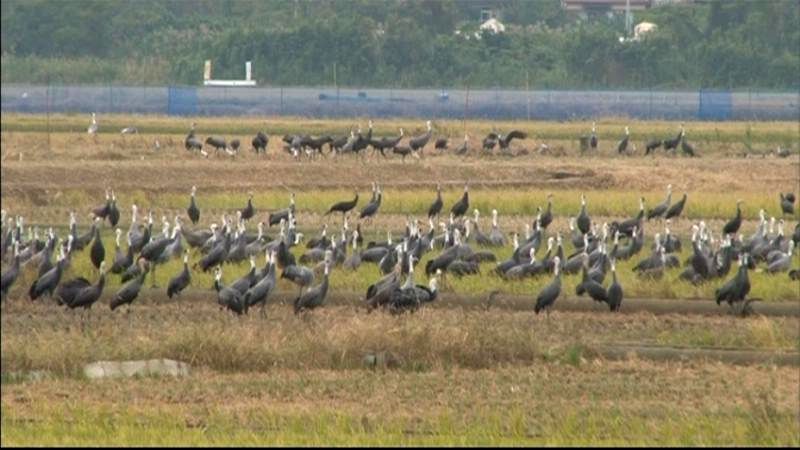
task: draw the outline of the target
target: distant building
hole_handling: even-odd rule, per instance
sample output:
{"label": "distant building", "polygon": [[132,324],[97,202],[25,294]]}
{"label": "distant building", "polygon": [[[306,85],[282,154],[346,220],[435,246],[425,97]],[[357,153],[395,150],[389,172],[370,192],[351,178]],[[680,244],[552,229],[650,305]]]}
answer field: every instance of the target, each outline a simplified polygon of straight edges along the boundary
{"label": "distant building", "polygon": [[657,26],[656,24],[648,22],[641,22],[634,27],[634,35],[633,40],[639,41],[644,35],[653,31],[656,30]]}
{"label": "distant building", "polygon": [[482,23],[480,27],[480,31],[488,31],[496,34],[505,32],[506,26],[496,18],[491,18]]}

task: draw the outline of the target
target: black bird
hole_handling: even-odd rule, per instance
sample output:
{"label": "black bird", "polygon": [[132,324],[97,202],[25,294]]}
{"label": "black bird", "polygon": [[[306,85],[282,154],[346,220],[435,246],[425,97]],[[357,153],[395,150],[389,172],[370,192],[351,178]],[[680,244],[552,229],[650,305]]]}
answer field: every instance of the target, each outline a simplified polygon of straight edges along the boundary
{"label": "black bird", "polygon": [[423,149],[430,139],[432,134],[431,120],[426,121],[427,132],[423,134],[410,139],[408,143],[409,148],[414,152]]}
{"label": "black bird", "polygon": [[246,221],[252,218],[255,214],[255,210],[252,204],[252,200],[253,196],[252,191],[249,195],[247,204],[245,208],[241,210],[241,218]]}
{"label": "black bird", "polygon": [[589,267],[589,254],[584,253],[583,259],[584,259],[582,270],[582,280],[576,287],[576,295],[580,296],[587,292],[593,300],[608,303],[607,291],[596,281],[589,277],[588,273]]}
{"label": "black bird", "polygon": [[229,144],[229,146],[232,151],[236,153],[238,153],[240,145],[240,141],[237,139],[233,139]]}
{"label": "black bird", "polygon": [[546,229],[553,220],[552,207],[552,202],[553,194],[548,192],[547,196],[548,204],[547,208],[544,213],[540,216],[539,224],[541,228]]}
{"label": "black bird", "polygon": [[211,136],[206,139],[205,143],[209,145],[215,149],[215,152],[219,152],[220,150],[224,150],[228,147],[225,139],[217,136]]}
{"label": "black bird", "polygon": [[314,309],[323,305],[326,299],[329,283],[329,263],[326,259],[324,269],[324,275],[323,280],[320,285],[314,287],[309,289],[303,294],[298,297],[294,300],[294,311],[296,315],[303,311]]}
{"label": "black bird", "polygon": [[684,132],[682,123],[680,130],[677,136],[673,139],[667,139],[663,141],[663,144],[665,151],[670,150],[675,150],[680,143]]}
{"label": "black bird", "polygon": [[381,187],[377,187],[376,194],[376,198],[368,203],[361,211],[359,217],[361,219],[366,218],[370,218],[376,214],[381,204],[382,198],[382,192],[380,188]]}
{"label": "black bird", "polygon": [[187,213],[193,225],[196,225],[199,220],[200,216],[200,211],[197,206],[195,201],[196,191],[196,186],[192,186],[190,201],[190,205],[187,209]]}
{"label": "black bird", "polygon": [[395,287],[389,295],[388,307],[391,312],[396,314],[407,310],[413,311],[419,308],[422,304],[431,302],[435,300],[437,296],[437,275],[431,278],[429,287],[422,285],[414,285],[413,257],[408,259],[409,268],[406,283],[402,286]]}
{"label": "black bird", "polygon": [[794,193],[789,192],[785,195],[782,193],[780,193],[780,203],[782,214],[786,214],[793,215],[794,213],[794,207],[795,197]]}
{"label": "black bird", "polygon": [[715,291],[715,298],[718,305],[726,300],[731,307],[736,303],[745,301],[745,299],[750,290],[750,284],[748,274],[748,263],[749,255],[745,253],[741,256],[739,269],[734,277]]}
{"label": "black bird", "polygon": [[404,162],[406,157],[409,155],[413,154],[415,157],[419,158],[418,154],[413,152],[413,151],[410,147],[406,146],[394,146],[396,147],[392,148],[392,153],[400,155],[402,157],[402,161]]}
{"label": "black bird", "polygon": [[435,200],[429,208],[428,213],[428,217],[429,219],[439,215],[442,209],[443,205],[441,194],[441,185],[437,183],[437,196]]}
{"label": "black bird", "polygon": [[266,153],[267,145],[268,147],[269,138],[264,132],[259,131],[252,141],[253,150],[258,154],[261,152]]}
{"label": "black bird", "polygon": [[115,274],[120,274],[124,272],[126,268],[127,268],[133,264],[133,253],[131,243],[130,236],[127,237],[128,248],[127,249],[127,253],[122,253],[119,243],[119,241],[121,234],[119,227],[116,231],[116,244],[115,257],[110,271]]}
{"label": "black bird", "polygon": [[68,302],[63,302],[71,309],[82,307],[88,310],[101,297],[104,287],[106,275],[105,272],[105,262],[102,262],[99,268],[99,277],[97,283],[93,285],[86,286],[75,292],[74,297]]}
{"label": "black bird", "polygon": [[518,130],[514,130],[505,135],[506,136],[500,135],[498,137],[498,143],[501,150],[508,149],[510,144],[513,139],[527,139],[527,133]]}
{"label": "black bird", "polygon": [[645,148],[645,155],[649,155],[652,151],[653,152],[660,147],[661,147],[663,142],[659,140],[654,139],[647,142]]}
{"label": "black bird", "polygon": [[541,310],[546,310],[548,314],[550,309],[560,294],[561,290],[560,258],[557,256],[553,258],[553,265],[555,273],[555,277],[551,283],[541,291],[537,298],[534,310],[537,315]]}
{"label": "black bird", "polygon": [[245,292],[243,300],[247,304],[248,308],[260,304],[262,305],[261,310],[261,315],[266,316],[266,307],[269,296],[276,286],[276,263],[274,260],[277,255],[273,252],[268,259],[269,262],[269,266],[267,274],[253,286]]}
{"label": "black bird", "polygon": [[723,234],[726,236],[737,233],[742,223],[742,214],[740,204],[744,202],[741,199],[736,201],[737,209],[736,216],[725,224],[723,228]]}
{"label": "black bird", "polygon": [[222,277],[222,270],[220,266],[215,267],[215,275],[214,288],[217,292],[219,305],[228,309],[239,315],[247,312],[247,305],[244,301],[242,294],[238,291],[229,287],[224,286],[221,281]]}
{"label": "black bird", "polygon": [[81,251],[91,242],[94,237],[95,228],[96,228],[98,221],[93,221],[91,228],[87,232],[86,234],[79,236],[77,234],[77,226],[74,220],[74,215],[71,214],[71,233],[73,236],[72,249],[76,251]]}
{"label": "black bird", "polygon": [[185,147],[187,151],[198,151],[202,150],[203,143],[195,135],[195,131],[196,123],[192,123],[190,131],[185,139]]}
{"label": "black bird", "polygon": [[688,194],[684,193],[682,199],[678,202],[672,205],[668,210],[665,216],[667,220],[680,216],[685,205],[687,199],[687,195]]}
{"label": "black bird", "polygon": [[[93,230],[95,230],[94,240],[92,245],[90,249],[90,257],[91,261],[95,268],[99,270],[101,264],[105,259],[105,249],[101,239],[99,227],[97,227]],[[100,221],[97,218],[96,221]]]}
{"label": "black bird", "polygon": [[615,265],[615,261],[613,258],[611,261],[612,283],[609,286],[607,294],[608,304],[611,311],[619,311],[623,298],[623,291],[622,286],[618,283],[616,275]]}
{"label": "black bird", "polygon": [[446,150],[448,147],[448,139],[444,137],[439,137],[435,142],[435,146],[433,147],[437,150]]}
{"label": "black bird", "polygon": [[402,127],[399,130],[399,136],[392,138],[388,137],[384,137],[379,140],[374,139],[369,142],[373,149],[379,151],[384,158],[386,157],[386,150],[394,150],[402,139],[404,135],[404,131]]}
{"label": "black bird", "polygon": [[670,205],[671,201],[672,190],[672,186],[670,183],[667,187],[667,196],[663,202],[657,205],[653,208],[647,212],[647,220],[655,218],[659,218],[666,213]]}
{"label": "black bird", "polygon": [[111,203],[109,207],[108,213],[108,217],[109,223],[112,227],[116,227],[119,221],[120,217],[120,213],[117,207],[117,202],[116,197],[113,190],[111,192]]}
{"label": "black bird", "polygon": [[68,260],[63,248],[61,247],[58,261],[53,268],[33,282],[29,290],[29,296],[31,300],[35,300],[46,292],[49,296],[52,296],[61,279],[65,265],[66,265]]}
{"label": "black bird", "polygon": [[294,216],[295,212],[295,194],[291,192],[290,197],[290,203],[289,207],[281,210],[271,212],[268,217],[269,226],[276,225],[280,223],[282,219],[287,221],[288,226],[289,217],[290,215]]}
{"label": "black bird", "polygon": [[379,280],[368,287],[365,298],[365,302],[370,310],[388,304],[392,292],[401,285],[400,280],[401,269],[399,262],[391,272],[383,277]]}
{"label": "black bird", "polygon": [[220,264],[226,260],[231,244],[231,234],[226,232],[226,233],[222,240],[215,245],[209,253],[199,260],[196,264],[200,267],[203,272],[206,272],[213,267]]}
{"label": "black bird", "polygon": [[58,305],[69,305],[73,303],[75,298],[79,292],[85,288],[90,287],[91,283],[86,279],[82,277],[78,277],[60,284],[55,293],[55,297]]}
{"label": "black bird", "polygon": [[468,185],[465,185],[463,194],[460,200],[455,203],[451,208],[451,212],[455,218],[462,217],[469,209],[469,200]]}
{"label": "black bird", "polygon": [[113,310],[125,304],[130,305],[137,298],[149,269],[149,263],[143,258],[139,258],[136,264],[140,266],[140,271],[139,275],[125,284],[113,297],[110,302],[110,309]]}
{"label": "black bird", "polygon": [[353,200],[349,201],[342,201],[338,202],[331,206],[329,210],[324,214],[327,215],[333,212],[341,212],[343,217],[348,212],[356,206],[358,202],[359,196],[358,192],[354,192],[355,196]]}
{"label": "black bird", "polygon": [[169,281],[167,289],[167,296],[171,299],[175,295],[177,295],[191,283],[191,274],[188,265],[188,257],[189,253],[188,249],[184,251],[183,264],[183,270]]}
{"label": "black bird", "polygon": [[110,209],[111,203],[111,199],[110,194],[108,189],[106,189],[105,194],[106,202],[101,206],[97,207],[92,210],[92,214],[97,217],[104,219],[108,216]]}
{"label": "black bird", "polygon": [[681,135],[681,149],[683,153],[691,157],[697,156],[695,150],[693,146],[687,142],[685,133],[684,131]]}
{"label": "black bird", "polygon": [[500,149],[504,150],[508,149],[511,141],[516,138],[525,139],[528,135],[524,132],[518,130],[514,130],[504,136],[493,132],[488,134],[483,141],[483,150],[493,150],[495,146],[499,144]]}
{"label": "black bird", "polygon": [[237,291],[242,295],[250,288],[256,283],[256,269],[255,256],[250,256],[250,270],[243,276],[231,284],[229,287]]}
{"label": "black bird", "polygon": [[640,208],[639,213],[635,216],[620,223],[613,222],[611,227],[612,229],[612,234],[618,231],[621,235],[632,236],[633,229],[637,227],[641,228],[643,218],[645,213],[644,206],[645,201],[643,196],[640,199]]}

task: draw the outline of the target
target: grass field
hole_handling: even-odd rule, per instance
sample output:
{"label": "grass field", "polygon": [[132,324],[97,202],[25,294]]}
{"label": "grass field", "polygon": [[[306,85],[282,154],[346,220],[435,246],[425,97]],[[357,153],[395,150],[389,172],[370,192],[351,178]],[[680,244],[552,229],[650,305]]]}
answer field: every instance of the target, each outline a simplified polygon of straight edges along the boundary
{"label": "grass field", "polygon": [[[534,298],[551,276],[509,283],[489,274],[494,264],[482,264],[481,275],[447,279],[448,302],[405,317],[366,312],[358,306],[367,286],[380,276],[372,265],[350,273],[334,268],[330,284],[337,301],[307,316],[294,316],[287,302],[297,288],[281,281],[281,300],[269,306],[265,320],[255,311],[240,319],[218,310],[211,275],[194,272],[192,288],[177,300],[167,301],[162,288],[182,264],[175,260],[157,268],[158,290],[145,289],[130,311],[108,311],[107,298],[120,287],[116,276],[110,276],[103,298],[89,314],[58,309],[46,300],[32,303],[24,296],[35,274],[24,270],[2,310],[2,438],[4,445],[365,444],[763,445],[800,445],[800,378],[796,367],[762,363],[733,364],[722,359],[607,359],[603,347],[629,345],[669,349],[745,350],[782,356],[800,351],[798,317],[734,317],[722,306],[718,315],[554,311],[549,320],[532,314]],[[80,114],[35,116],[3,114],[0,138],[2,209],[40,227],[54,226],[63,235],[69,211],[77,211],[81,234],[87,229],[90,209],[101,204],[105,187],[114,187],[122,217],[119,227],[127,232],[132,204],[153,212],[158,230],[161,216],[185,215],[191,185],[197,185],[202,227],[245,206],[248,192],[253,192],[258,221],[288,204],[289,192],[296,192],[299,227],[306,237],[315,237],[325,222],[338,237],[342,217],[322,215],[332,203],[360,194],[359,208],[368,202],[370,182],[380,182],[385,197],[376,219],[362,225],[366,241],[384,239],[388,229],[397,241],[408,216],[422,219],[441,182],[446,210],[459,198],[466,182],[470,187],[470,207],[481,211],[481,231],[489,231],[491,210],[498,209],[502,231],[523,233],[552,192],[555,220],[548,233],[561,232],[570,255],[568,220],[579,212],[581,193],[587,196],[589,213],[597,224],[635,216],[640,196],[650,208],[664,199],[666,184],[673,184],[673,202],[688,192],[687,207],[670,229],[685,242],[681,262],[690,255],[689,228],[702,219],[716,232],[735,214],[735,200],[743,199],[744,236],[754,233],[759,209],[783,221],[787,236],[793,231],[798,217],[780,216],[778,192],[797,192],[800,169],[800,138],[796,123],[692,122],[684,125],[701,158],[641,155],[644,140],[677,135],[678,122],[598,121],[600,153],[580,157],[577,138],[592,128],[586,122],[467,122],[474,148],[489,130],[525,129],[531,138],[511,144],[517,157],[436,155],[430,149],[422,159],[330,158],[297,162],[281,150],[280,135],[290,132],[342,134],[367,119],[349,121],[294,118],[176,118],[152,116],[101,116],[98,138],[87,137],[88,118]],[[672,299],[677,304],[712,297],[721,280],[696,287],[676,280],[682,269],[671,269],[661,281],[640,281],[629,269],[648,254],[654,236],[665,224],[653,220],[645,225],[647,242],[641,254],[616,266],[628,303],[644,298]],[[82,376],[82,366],[91,361],[172,358],[192,364],[190,377],[89,381]],[[199,158],[183,150],[183,137],[194,120],[201,138],[213,133],[242,140],[244,149],[239,158]],[[760,270],[750,273],[752,295],[770,303],[797,302],[799,286],[783,273],[771,276]],[[454,296],[486,297],[493,292],[531,298],[531,309],[462,307]],[[376,120],[375,135],[422,132],[422,120]],[[459,146],[465,127],[461,121],[436,121],[433,128]],[[255,157],[247,148],[258,128],[272,136],[268,157]],[[86,250],[75,257],[65,279],[80,275],[96,280]],[[620,158],[612,150],[628,124],[639,154]],[[246,264],[224,267],[224,282],[232,282],[248,270]],[[563,295],[572,297],[580,275],[564,276]],[[102,228],[107,259],[114,257],[113,231]],[[13,374],[47,370],[43,381],[23,381]],[[118,130],[135,124],[142,134],[122,137]],[[778,145],[795,153],[784,159],[770,154]],[[371,355],[384,355],[377,368],[364,362]],[[511,255],[510,246],[495,250],[499,261]],[[548,143],[551,151],[538,153],[540,143]]]}

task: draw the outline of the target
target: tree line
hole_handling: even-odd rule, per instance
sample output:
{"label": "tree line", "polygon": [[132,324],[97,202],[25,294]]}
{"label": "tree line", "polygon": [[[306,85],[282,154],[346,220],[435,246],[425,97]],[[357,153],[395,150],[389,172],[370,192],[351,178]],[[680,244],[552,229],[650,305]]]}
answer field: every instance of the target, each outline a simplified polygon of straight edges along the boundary
{"label": "tree line", "polygon": [[[654,22],[659,28],[638,42],[619,42],[625,34],[624,15],[578,17],[563,10],[559,0],[491,0],[480,2],[445,0],[384,1],[352,0],[294,1],[279,0],[138,0],[7,0],[2,2],[2,82],[153,84],[200,84],[204,60],[214,61],[214,78],[243,78],[243,61],[252,60],[254,77],[263,85],[333,85],[360,87],[398,87],[621,88],[726,88],[797,89],[800,85],[800,0],[753,1],[741,0],[670,4],[635,12],[635,22]],[[498,34],[479,32],[481,8],[495,8],[508,31]]]}

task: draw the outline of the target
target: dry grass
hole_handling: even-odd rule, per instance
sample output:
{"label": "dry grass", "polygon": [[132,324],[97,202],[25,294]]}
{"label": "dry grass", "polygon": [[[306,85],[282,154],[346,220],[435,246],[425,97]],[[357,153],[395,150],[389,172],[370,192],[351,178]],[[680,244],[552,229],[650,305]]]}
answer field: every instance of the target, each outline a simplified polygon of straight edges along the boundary
{"label": "dry grass", "polygon": [[[50,369],[57,378],[35,383],[14,383],[2,378],[2,439],[5,444],[366,444],[526,444],[799,445],[797,368],[736,367],[718,363],[607,362],[591,353],[594,345],[619,343],[687,347],[753,348],[774,351],[797,351],[800,337],[796,318],[751,318],[556,312],[547,320],[528,311],[442,307],[400,317],[360,311],[356,297],[297,318],[286,304],[270,305],[266,321],[255,312],[238,319],[218,310],[209,275],[194,274],[193,287],[182,300],[166,301],[162,291],[144,290],[130,312],[108,310],[107,299],[119,286],[114,275],[101,301],[88,316],[20,298],[33,278],[26,270],[2,311],[2,371]],[[83,230],[88,211],[102,201],[102,189],[111,185],[120,197],[121,228],[127,229],[131,202],[160,214],[184,214],[190,187],[197,184],[204,225],[245,204],[247,191],[254,191],[258,214],[287,205],[289,189],[297,192],[300,226],[307,236],[316,236],[326,207],[358,189],[365,198],[370,181],[382,182],[386,198],[376,221],[364,227],[368,239],[382,239],[387,228],[398,234],[407,213],[420,216],[432,200],[435,183],[446,185],[445,206],[450,207],[468,180],[473,204],[487,217],[492,208],[500,209],[502,229],[522,231],[550,191],[554,193],[555,230],[566,231],[566,218],[577,213],[580,193],[588,194],[590,214],[600,223],[634,215],[640,194],[652,205],[662,200],[666,183],[690,194],[685,218],[706,219],[715,230],[734,212],[734,200],[745,199],[745,235],[751,234],[758,207],[778,216],[777,191],[797,191],[798,158],[739,158],[739,153],[760,153],[780,145],[798,151],[796,123],[690,123],[687,133],[704,158],[618,158],[609,151],[628,124],[638,147],[647,138],[674,136],[677,123],[612,120],[598,122],[602,155],[578,158],[576,137],[589,131],[587,123],[468,122],[473,139],[493,129],[523,128],[533,136],[514,147],[532,149],[546,141],[559,157],[534,152],[517,158],[431,156],[404,164],[370,157],[295,163],[281,150],[277,137],[286,132],[341,133],[358,121],[322,121],[291,118],[174,118],[151,116],[101,116],[98,140],[86,136],[84,115],[52,115],[48,142],[44,117],[2,114],[2,207],[40,225],[64,225],[69,210],[77,210]],[[135,359],[154,357],[191,362],[195,373],[188,379],[143,379],[90,383],[80,378],[82,364],[101,359]],[[241,139],[246,149],[255,130],[263,129],[273,136],[269,157],[257,159],[246,151],[236,160],[201,160],[183,151],[182,140],[191,121],[197,120],[199,135],[218,134]],[[637,259],[617,266],[627,297],[709,298],[717,283],[697,288],[675,281],[677,269],[658,282],[640,282],[629,274]],[[452,282],[454,292],[474,295],[496,290],[533,297],[550,277],[511,284],[485,274]],[[786,278],[751,272],[752,295],[771,300],[796,298],[796,286]],[[333,272],[332,292],[361,292],[379,276],[374,266],[353,273]],[[421,132],[421,120],[377,121],[376,135]],[[365,355],[389,354],[389,369],[364,370]],[[462,122],[434,122],[435,129],[460,142]],[[86,252],[76,257],[66,278],[91,273]],[[158,268],[158,283],[163,287],[181,263],[174,261]],[[226,266],[224,279],[230,282],[247,271],[243,266]],[[133,123],[144,134],[122,138],[117,130]],[[672,228],[685,239],[690,220],[680,220]],[[564,277],[563,291],[572,293],[579,276]],[[107,258],[114,254],[109,230],[104,230]],[[651,237],[662,224],[648,224],[647,254]],[[506,248],[497,251],[500,261],[511,252]],[[326,219],[336,229],[341,218]]]}
{"label": "dry grass", "polygon": [[533,444],[632,445],[798,445],[800,438],[796,424],[799,379],[795,368],[727,367],[716,364],[656,364],[632,361],[608,363],[590,359],[578,365],[564,364],[497,367],[490,370],[446,369],[423,373],[358,370],[331,371],[273,369],[265,373],[225,374],[198,369],[189,379],[141,379],[90,383],[78,380],[57,380],[4,386],[2,393],[2,436],[4,444],[107,444],[174,445],[178,444],[345,445],[359,444],[508,445]]}
{"label": "dry grass", "polygon": [[[303,117],[178,117],[151,115],[132,115],[111,114],[99,116],[99,133],[118,134],[122,128],[133,125],[145,133],[172,134],[185,134],[192,122],[196,122],[199,134],[249,135],[260,129],[276,135],[298,132],[298,123],[302,123],[302,129],[311,135],[328,134],[342,134],[351,128],[356,129],[359,125],[366,131],[368,118],[338,119],[311,119]],[[741,121],[713,122],[694,121],[686,123],[687,138],[694,141],[713,142],[726,142],[781,143],[796,144],[800,138],[794,122],[745,122]],[[436,120],[431,123],[436,132],[459,139],[463,136],[465,128],[473,139],[479,139],[491,131],[506,131],[514,129],[525,131],[535,138],[577,140],[578,136],[588,135],[591,129],[591,123],[587,121],[564,122],[515,120],[511,121],[469,120],[466,124],[460,120]],[[674,137],[680,129],[676,121],[646,121],[623,118],[607,118],[597,122],[597,134],[600,141],[610,145],[617,142],[624,133],[624,127],[629,126],[632,138],[636,140],[643,140],[653,137]],[[2,117],[2,131],[47,132],[48,126],[45,115],[12,114],[4,113]],[[85,133],[91,116],[83,114],[51,114],[49,124],[50,132],[74,132]],[[379,135],[395,134],[401,126],[408,135],[423,132],[425,127],[424,120],[416,119],[375,119],[374,132]]]}
{"label": "dry grass", "polygon": [[138,359],[165,357],[186,361],[196,366],[227,372],[264,371],[279,368],[298,370],[322,369],[341,370],[362,367],[365,355],[388,351],[403,370],[430,370],[457,367],[479,369],[508,365],[526,365],[567,358],[571,350],[600,344],[629,343],[734,348],[757,348],[775,350],[794,350],[799,337],[795,318],[763,318],[741,321],[734,317],[709,317],[675,315],[657,316],[645,313],[622,315],[556,312],[548,319],[528,311],[496,310],[464,310],[460,308],[424,309],[416,314],[396,317],[380,312],[369,314],[354,306],[328,306],[307,316],[295,316],[287,304],[270,304],[267,319],[262,319],[257,309],[241,319],[217,310],[215,292],[206,290],[175,302],[144,292],[130,311],[109,311],[104,300],[88,314],[78,311],[64,311],[54,306],[19,299],[4,305],[2,323],[3,371],[45,369],[66,375],[78,375],[84,364],[95,360]]}

